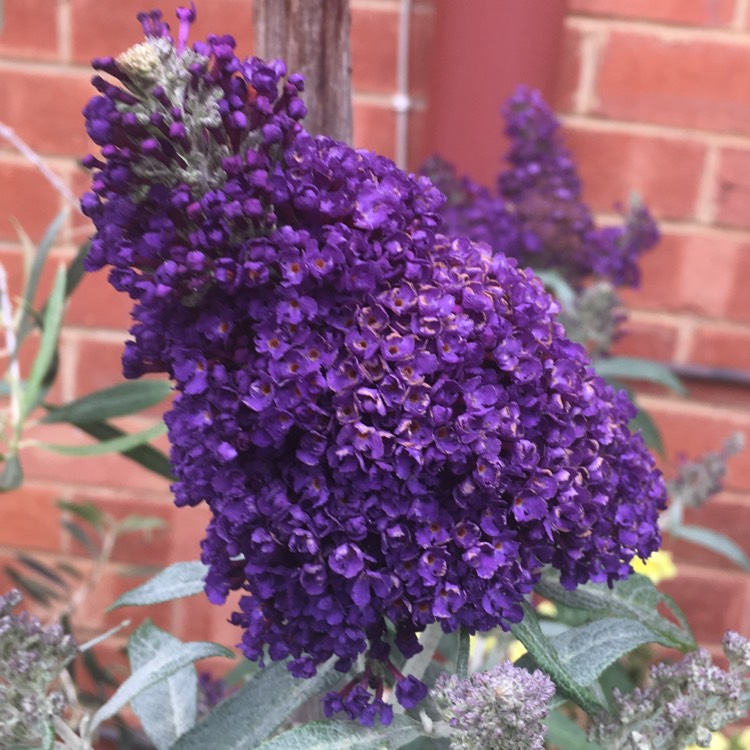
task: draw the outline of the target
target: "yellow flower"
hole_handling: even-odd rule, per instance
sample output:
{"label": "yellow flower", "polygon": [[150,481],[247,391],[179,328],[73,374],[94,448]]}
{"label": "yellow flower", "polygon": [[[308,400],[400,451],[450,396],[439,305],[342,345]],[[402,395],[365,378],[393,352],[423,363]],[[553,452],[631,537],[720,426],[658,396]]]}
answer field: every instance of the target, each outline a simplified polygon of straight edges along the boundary
{"label": "yellow flower", "polygon": [[750,728],[745,728],[739,735],[735,737],[735,741],[741,750],[750,750]]}
{"label": "yellow flower", "polygon": [[526,647],[518,640],[514,640],[508,647],[507,652],[508,659],[513,662],[515,662],[523,656],[527,651]]}
{"label": "yellow flower", "polygon": [[[711,743],[709,746],[709,750],[728,750],[731,746],[731,742],[725,735],[720,732],[713,732]],[[694,744],[687,747],[685,750],[702,750],[699,746]]]}
{"label": "yellow flower", "polygon": [[665,580],[669,580],[675,578],[677,574],[677,569],[674,563],[670,552],[663,550],[659,550],[655,552],[644,562],[638,558],[634,558],[631,562],[634,571],[647,577],[655,584]]}
{"label": "yellow flower", "polygon": [[553,602],[546,600],[542,600],[536,607],[536,611],[541,615],[543,615],[553,619],[557,617],[558,611],[557,607]]}

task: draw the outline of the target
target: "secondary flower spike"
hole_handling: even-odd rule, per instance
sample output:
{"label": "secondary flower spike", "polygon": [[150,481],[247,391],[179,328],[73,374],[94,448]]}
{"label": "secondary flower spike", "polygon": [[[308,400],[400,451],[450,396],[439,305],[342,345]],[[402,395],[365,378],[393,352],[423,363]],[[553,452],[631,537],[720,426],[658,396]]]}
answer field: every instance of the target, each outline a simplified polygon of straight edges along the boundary
{"label": "secondary flower spike", "polygon": [[441,209],[444,232],[489,243],[496,252],[501,252],[537,269],[556,268],[576,287],[587,277],[595,276],[618,286],[638,286],[640,279],[638,257],[658,243],[659,234],[655,223],[645,206],[636,201],[630,208],[621,227],[596,227],[590,209],[582,202],[582,187],[572,155],[564,146],[558,121],[537,91],[520,86],[503,107],[510,149],[506,157],[509,166],[498,176],[496,193],[475,183],[468,177],[459,178],[451,165],[438,158],[430,159],[423,170],[449,198]]}
{"label": "secondary flower spike", "polygon": [[[301,77],[286,74],[283,63],[237,58],[232,37],[215,35],[184,49],[174,44],[159,11],[140,16],[148,39],[119,57],[94,61],[117,82],[93,79],[100,92],[85,109],[87,129],[101,153],[87,158],[93,181],[81,204],[96,226],[87,268],[110,266],[110,282],[133,298],[133,326],[123,359],[126,377],[166,371],[178,390],[168,421],[177,505],[209,504],[213,514],[202,547],[208,597],[220,603],[233,588],[246,592],[232,620],[244,630],[241,647],[250,660],[287,659],[295,676],[308,677],[331,656],[345,672],[366,652],[366,671],[326,703],[327,712],[342,710],[366,723],[393,715],[382,699],[384,682],[396,682],[395,696],[409,707],[425,696],[424,686],[390,664],[386,622],[395,624],[395,647],[408,656],[420,650],[416,635],[437,620],[446,632],[464,626],[474,633],[520,620],[520,602],[547,563],[559,569],[565,586],[624,578],[635,555],[646,557],[660,545],[656,518],[665,501],[664,483],[640,437],[627,431],[633,407],[592,372],[581,347],[567,340],[555,318],[557,306],[534,277],[486,246],[441,236],[438,212],[444,199],[428,180],[401,172],[390,160],[304,131]],[[182,11],[181,24],[195,16]]]}

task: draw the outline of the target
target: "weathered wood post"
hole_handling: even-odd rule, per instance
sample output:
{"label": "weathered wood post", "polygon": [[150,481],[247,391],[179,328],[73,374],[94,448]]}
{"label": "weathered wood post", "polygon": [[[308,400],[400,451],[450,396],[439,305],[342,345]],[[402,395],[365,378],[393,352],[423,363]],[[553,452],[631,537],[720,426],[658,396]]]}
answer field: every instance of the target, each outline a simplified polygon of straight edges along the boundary
{"label": "weathered wood post", "polygon": [[348,143],[352,141],[352,102],[350,36],[351,18],[349,0],[253,0],[255,44],[257,55],[265,59],[284,58],[289,72],[301,72],[305,78],[304,99],[309,111],[304,125],[311,132],[324,134]]}

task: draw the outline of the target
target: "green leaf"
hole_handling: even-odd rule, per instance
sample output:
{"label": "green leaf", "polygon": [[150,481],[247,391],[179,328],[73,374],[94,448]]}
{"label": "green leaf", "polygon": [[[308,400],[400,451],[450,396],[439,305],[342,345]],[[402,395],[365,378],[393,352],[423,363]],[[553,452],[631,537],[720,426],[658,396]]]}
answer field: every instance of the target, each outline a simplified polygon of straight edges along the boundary
{"label": "green leaf", "polygon": [[22,554],[17,554],[17,560],[24,565],[64,590],[67,590],[69,587],[66,581],[58,574],[39,560],[30,556]]}
{"label": "green leaf", "polygon": [[[588,583],[570,591],[563,588],[553,571],[546,570],[535,588],[540,595],[553,601],[571,607],[587,610],[599,617],[622,617],[636,621],[644,625],[653,633],[655,642],[684,652],[694,650],[697,646],[684,615],[672,598],[656,589],[653,583],[644,576],[633,574],[624,580],[614,582],[611,589],[606,584]],[[680,624],[679,626],[662,616],[657,609],[663,604],[668,608]]]}
{"label": "green leaf", "polygon": [[199,561],[174,563],[140,586],[123,594],[109,607],[107,611],[126,606],[141,606],[165,602],[202,593],[204,589],[204,579],[208,571],[208,567]]}
{"label": "green leaf", "polygon": [[105,516],[104,512],[93,503],[89,502],[82,503],[78,502],[60,500],[57,504],[60,508],[72,514],[85,521],[98,531],[104,527]]}
{"label": "green leaf", "polygon": [[55,600],[59,600],[61,597],[59,593],[35,579],[23,575],[10,566],[5,566],[5,573],[17,587],[21,589],[33,599],[44,606],[49,606]]}
{"label": "green leaf", "polygon": [[137,433],[127,434],[120,437],[89,445],[75,445],[55,444],[44,442],[39,442],[35,444],[44,449],[63,455],[74,457],[96,456],[114,452],[123,453],[133,448],[144,444],[166,433],[167,429],[166,425],[160,422],[148,429]]}
{"label": "green leaf", "polygon": [[162,518],[135,514],[130,514],[121,520],[117,525],[117,533],[122,534],[136,532],[143,532],[157,530],[165,528],[167,524]]}
{"label": "green leaf", "polygon": [[[150,445],[145,444],[122,452],[123,456],[137,463],[148,470],[171,481],[174,477],[171,472],[169,460],[165,454]],[[127,435],[123,431],[106,422],[82,423],[75,426],[100,441],[104,442]]]}
{"label": "green leaf", "polygon": [[335,658],[318,667],[316,676],[310,679],[297,679],[292,676],[284,663],[276,663],[264,669],[235,693],[216,707],[211,713],[177,741],[171,750],[204,750],[209,747],[213,750],[252,750],[287,720],[294,711],[314,696],[329,690],[341,682],[343,675],[333,668]]}
{"label": "green leaf", "polygon": [[649,448],[657,452],[662,456],[665,456],[665,448],[658,427],[648,412],[639,407],[636,416],[630,421],[629,425],[631,432],[640,431],[644,441]]}
{"label": "green leaf", "polygon": [[552,638],[551,641],[562,664],[577,683],[584,685],[590,685],[616,660],[638,647],[654,641],[656,637],[649,628],[636,621],[623,618],[604,618],[568,630]]}
{"label": "green leaf", "polygon": [[723,556],[735,563],[746,571],[750,573],[750,559],[740,547],[731,539],[719,532],[699,526],[685,525],[680,524],[669,528],[669,534],[701,546]]}
{"label": "green leaf", "polygon": [[552,711],[544,722],[548,728],[546,739],[547,743],[556,745],[563,750],[603,750],[598,744],[589,742],[584,730],[570,718],[557,711]]}
{"label": "green leaf", "polygon": [[[551,640],[542,633],[535,610],[526,601],[522,601],[524,616],[522,621],[511,626],[512,634],[528,649],[528,655],[532,657],[541,669],[549,675],[560,693],[574,702],[590,714],[600,711],[603,707],[592,690],[579,682],[562,661]],[[524,657],[518,663],[522,666],[523,661]]]}
{"label": "green leaf", "polygon": [[[178,738],[194,726],[197,715],[198,680],[195,668],[191,663],[162,681],[145,690],[132,700],[132,707],[149,738],[158,750],[168,750]],[[128,655],[134,673],[158,657],[161,652],[182,643],[176,638],[146,620],[131,636],[128,643]]]}
{"label": "green leaf", "polygon": [[0,492],[9,491],[16,489],[23,483],[24,475],[19,457],[15,454],[7,456],[0,478]]}
{"label": "green leaf", "polygon": [[330,721],[317,721],[293,728],[260,745],[259,750],[386,750],[401,748],[421,736],[423,732],[421,725],[407,717],[397,716],[389,726],[364,727],[350,722]]}
{"label": "green leaf", "polygon": [[131,674],[106,703],[95,712],[88,728],[89,737],[93,735],[100,724],[116,714],[135,697],[152,686],[164,680],[194,662],[204,658],[217,657],[234,658],[234,654],[228,649],[212,642],[192,642],[175,644],[164,648],[151,660]]}
{"label": "green leaf", "polygon": [[658,384],[668,388],[681,396],[688,395],[685,387],[669,368],[662,364],[648,359],[637,357],[619,356],[598,358],[593,363],[595,371],[603,378],[621,378],[646,381]]}
{"label": "green leaf", "polygon": [[87,532],[80,526],[74,522],[66,520],[62,520],[61,524],[74,538],[78,542],[87,549],[92,558],[96,558],[99,554],[100,548]]}
{"label": "green leaf", "polygon": [[30,373],[26,382],[22,400],[21,413],[21,422],[23,422],[36,405],[39,397],[43,382],[55,358],[57,344],[63,315],[66,274],[65,268],[61,266],[58,270],[52,290],[44,314],[44,326],[38,351],[32,365]]}
{"label": "green leaf", "polygon": [[95,392],[70,403],[60,406],[44,406],[49,412],[40,420],[45,423],[58,423],[62,422],[76,424],[99,421],[134,414],[161,402],[170,394],[171,388],[168,382],[156,380],[145,380],[143,381],[130,381]]}
{"label": "green leaf", "polygon": [[18,327],[19,333],[17,345],[17,349],[23,339],[32,326],[29,317],[33,308],[34,301],[44,267],[51,249],[68,213],[67,208],[60,212],[47,229],[44,236],[38,246],[30,249],[33,260],[29,268],[23,295],[22,312]]}

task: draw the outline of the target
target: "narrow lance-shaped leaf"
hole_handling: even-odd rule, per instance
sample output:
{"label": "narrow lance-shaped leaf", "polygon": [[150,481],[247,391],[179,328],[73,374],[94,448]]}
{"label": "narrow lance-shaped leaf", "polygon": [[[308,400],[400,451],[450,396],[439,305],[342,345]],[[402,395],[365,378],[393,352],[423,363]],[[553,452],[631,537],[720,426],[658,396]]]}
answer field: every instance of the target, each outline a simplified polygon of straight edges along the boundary
{"label": "narrow lance-shaped leaf", "polygon": [[17,454],[12,454],[6,458],[0,477],[0,492],[10,491],[18,488],[23,482],[24,475],[20,460]]}
{"label": "narrow lance-shaped leaf", "polygon": [[[158,750],[168,750],[178,738],[194,726],[197,714],[198,679],[194,665],[190,664],[144,691],[131,700],[132,707],[149,738]],[[139,670],[158,657],[159,653],[182,643],[176,638],[146,620],[131,636],[128,643],[128,654],[133,672]]]}
{"label": "narrow lance-shaped leaf", "polygon": [[167,381],[145,380],[143,381],[130,381],[95,392],[75,401],[59,406],[45,406],[48,412],[41,421],[45,423],[58,423],[62,422],[77,424],[99,421],[133,414],[157,404],[164,400],[172,390]]}
{"label": "narrow lance-shaped leaf", "polygon": [[15,356],[17,356],[18,348],[32,326],[30,317],[43,269],[51,249],[68,213],[67,208],[60,212],[47,229],[43,238],[36,248],[31,248],[33,259],[29,267],[25,287],[23,294],[22,312],[18,327],[19,334],[17,341]]}
{"label": "narrow lance-shaped leaf", "polygon": [[123,606],[142,606],[165,602],[198,594],[203,592],[205,578],[209,567],[198,561],[174,563],[140,586],[129,591],[120,596],[106,611],[110,611]]}
{"label": "narrow lance-shaped leaf", "polygon": [[[169,480],[173,480],[169,460],[165,454],[148,444],[144,444],[121,452],[122,455],[150,471]],[[105,421],[100,422],[89,422],[76,425],[81,430],[102,442],[125,436],[124,432]]]}
{"label": "narrow lance-shaped leaf", "polygon": [[[623,617],[637,621],[649,628],[655,635],[655,640],[668,646],[683,651],[693,650],[697,645],[685,617],[672,598],[657,590],[651,581],[635,573],[624,580],[614,582],[611,589],[605,584],[587,583],[570,592],[562,587],[554,572],[545,570],[535,589],[541,596],[570,607],[589,610],[599,616]],[[659,615],[658,609],[661,603],[666,605],[682,627]]]}
{"label": "narrow lance-shaped leaf", "polygon": [[209,747],[213,750],[253,750],[274,731],[285,722],[294,711],[312,697],[325,692],[336,686],[345,677],[333,668],[334,658],[318,667],[317,674],[311,679],[294,679],[284,663],[276,663],[266,668],[248,682],[237,692],[220,704],[204,719],[177,741],[172,750],[204,750]]}
{"label": "narrow lance-shaped leaf", "polygon": [[44,316],[44,327],[38,351],[33,363],[24,391],[21,410],[21,422],[23,422],[37,403],[43,381],[53,361],[55,355],[59,333],[62,322],[66,276],[65,268],[61,266],[58,270],[52,291],[47,304]]}
{"label": "narrow lance-shaped leaf", "polygon": [[159,423],[141,432],[124,435],[120,437],[89,445],[70,445],[41,442],[35,444],[42,448],[63,455],[74,457],[96,456],[116,452],[123,452],[144,444],[166,433],[166,424]]}
{"label": "narrow lance-shaped leaf", "polygon": [[604,357],[596,359],[593,364],[597,374],[605,378],[621,378],[648,381],[664,386],[680,395],[686,395],[686,389],[669,368],[662,364],[646,358],[619,356],[617,357]]}
{"label": "narrow lance-shaped leaf", "polygon": [[524,612],[523,620],[519,623],[512,625],[511,630],[516,638],[526,647],[530,655],[542,670],[549,675],[559,692],[575,702],[590,714],[603,708],[593,692],[586,686],[578,682],[561,660],[552,642],[542,633],[536,613],[525,600],[522,604]]}
{"label": "narrow lance-shaped leaf", "polygon": [[137,670],[122,684],[106,704],[99,708],[93,716],[88,730],[90,737],[100,724],[115,715],[136,696],[145,690],[198,660],[211,657],[221,657],[234,658],[233,653],[224,647],[211,642],[193,642],[176,644],[162,649],[156,657]]}
{"label": "narrow lance-shaped leaf", "polygon": [[723,556],[735,563],[746,571],[750,572],[750,559],[738,545],[724,534],[703,527],[679,524],[669,528],[669,534],[701,546]]}
{"label": "narrow lance-shaped leaf", "polygon": [[312,722],[289,730],[260,745],[260,750],[388,750],[402,748],[422,736],[423,732],[421,725],[407,717],[397,715],[389,726],[364,727],[351,722],[325,721]]}

